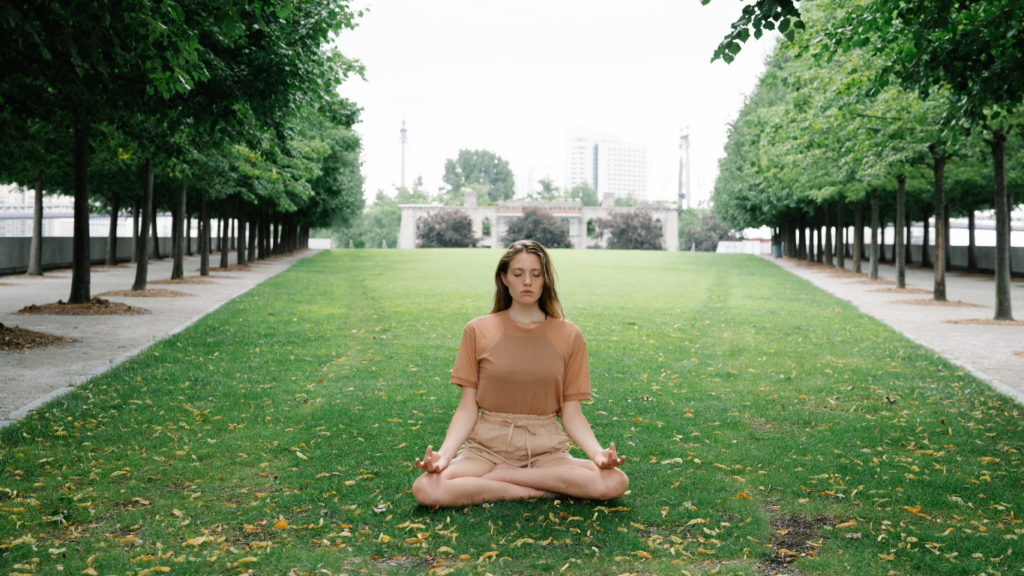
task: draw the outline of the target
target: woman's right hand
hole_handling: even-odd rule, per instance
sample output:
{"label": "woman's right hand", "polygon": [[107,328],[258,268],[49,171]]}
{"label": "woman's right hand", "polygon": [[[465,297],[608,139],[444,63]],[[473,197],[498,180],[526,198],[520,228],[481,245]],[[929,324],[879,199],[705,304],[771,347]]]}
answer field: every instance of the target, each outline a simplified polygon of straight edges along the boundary
{"label": "woman's right hand", "polygon": [[431,473],[439,473],[446,469],[451,459],[439,452],[432,452],[432,446],[428,446],[426,450],[424,459],[422,461],[418,458],[415,459],[415,466],[423,471]]}

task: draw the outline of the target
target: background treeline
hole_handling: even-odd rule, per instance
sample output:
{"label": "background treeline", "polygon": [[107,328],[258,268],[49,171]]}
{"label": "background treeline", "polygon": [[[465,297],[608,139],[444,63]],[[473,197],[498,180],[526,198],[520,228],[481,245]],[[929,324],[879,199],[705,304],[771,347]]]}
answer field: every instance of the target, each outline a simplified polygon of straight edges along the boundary
{"label": "background treeline", "polygon": [[898,287],[904,287],[910,222],[935,217],[935,262],[930,262],[925,238],[924,264],[935,267],[934,299],[944,301],[950,217],[970,217],[972,250],[974,213],[980,210],[996,211],[996,320],[1010,320],[1010,212],[1024,197],[1024,141],[1019,126],[1024,118],[1021,68],[1024,45],[1019,29],[1020,2],[996,0],[962,3],[939,0],[876,0],[871,3],[804,1],[798,12],[792,1],[747,7],[715,55],[730,61],[750,35],[777,28],[785,36],[767,62],[767,70],[732,125],[712,197],[716,212],[731,229],[772,226],[791,258],[821,254],[825,264],[844,266],[845,250],[836,250],[832,243],[851,242],[855,270],[860,272],[862,247],[870,243],[870,273],[876,279],[880,242],[863,239],[865,225],[874,239],[887,222],[895,225]]}
{"label": "background treeline", "polygon": [[[336,35],[355,26],[356,13],[340,0],[171,1],[99,0],[92,2],[41,1],[4,3],[0,9],[0,29],[5,40],[0,46],[0,181],[34,187],[37,204],[29,274],[39,274],[42,192],[73,195],[75,204],[73,277],[69,304],[90,300],[89,213],[111,215],[108,263],[113,265],[117,215],[132,213],[138,271],[134,289],[145,289],[156,212],[173,213],[173,279],[182,277],[184,242],[192,218],[198,218],[202,274],[209,272],[210,237],[236,235],[238,264],[303,247],[311,228],[358,215],[363,206],[358,137],[352,130],[360,109],[337,96],[336,87],[351,74],[362,75],[362,65],[341,55],[330,45]],[[228,266],[227,251],[221,250],[221,267]],[[211,232],[211,221],[218,222],[222,230]]]}

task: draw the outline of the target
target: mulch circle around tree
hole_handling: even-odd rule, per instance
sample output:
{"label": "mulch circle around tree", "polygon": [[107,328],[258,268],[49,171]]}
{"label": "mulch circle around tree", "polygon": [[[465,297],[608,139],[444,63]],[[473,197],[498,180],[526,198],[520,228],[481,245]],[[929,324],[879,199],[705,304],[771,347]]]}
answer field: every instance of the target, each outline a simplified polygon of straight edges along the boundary
{"label": "mulch circle around tree", "polygon": [[149,314],[150,310],[116,302],[112,302],[95,296],[92,300],[79,304],[67,304],[62,301],[41,305],[30,305],[19,310],[17,314],[36,315],[58,315],[73,316],[96,315],[112,315],[127,316]]}
{"label": "mulch circle around tree", "polygon": [[0,351],[25,350],[32,348],[39,348],[49,346],[69,344],[79,342],[74,339],[38,332],[17,327],[9,327],[0,323]]}
{"label": "mulch circle around tree", "polygon": [[68,279],[68,276],[56,275],[52,272],[45,275],[23,275],[7,277],[10,279],[27,280],[41,280],[64,279]]}
{"label": "mulch circle around tree", "polygon": [[933,299],[912,299],[908,300],[901,300],[893,301],[894,304],[906,304],[924,306],[953,307],[966,307],[985,308],[988,306],[984,306],[960,301],[937,301]]}
{"label": "mulch circle around tree", "polygon": [[[221,272],[230,272],[245,271],[247,272],[252,270],[248,265],[243,266],[236,264],[231,264],[227,268],[213,267],[211,265],[211,271],[214,270]],[[200,271],[200,269],[195,269],[196,272]]]}
{"label": "mulch circle around tree", "polygon": [[971,273],[956,271],[952,271],[949,275],[954,275],[959,277],[970,278],[978,278],[991,281],[994,281],[994,275],[990,274],[976,273]]}
{"label": "mulch circle around tree", "polygon": [[12,284],[6,283],[0,283],[0,286],[12,286]]}
{"label": "mulch circle around tree", "polygon": [[186,293],[173,290],[163,289],[147,289],[139,291],[127,290],[108,291],[97,295],[97,297],[129,297],[152,298],[169,298],[194,297],[194,294]]}
{"label": "mulch circle around tree", "polygon": [[1020,351],[1018,352],[1014,352],[1013,354],[1022,358],[1023,360],[1024,358],[1024,351]]}
{"label": "mulch circle around tree", "polygon": [[1024,320],[1016,320],[1012,321],[988,319],[964,319],[960,320],[946,320],[942,322],[952,324],[971,325],[1000,326],[1024,326]]}
{"label": "mulch circle around tree", "polygon": [[913,288],[883,288],[879,289],[869,290],[869,292],[876,293],[912,294],[933,294],[932,290]]}
{"label": "mulch circle around tree", "polygon": [[203,277],[199,276],[194,276],[192,277],[187,277],[180,279],[170,279],[150,281],[146,282],[149,284],[162,285],[185,284],[188,285],[209,284],[213,283],[205,278],[212,278],[212,276]]}
{"label": "mulch circle around tree", "polygon": [[851,283],[854,284],[880,285],[895,285],[896,283],[895,281],[884,279],[879,279],[877,280],[862,280]]}

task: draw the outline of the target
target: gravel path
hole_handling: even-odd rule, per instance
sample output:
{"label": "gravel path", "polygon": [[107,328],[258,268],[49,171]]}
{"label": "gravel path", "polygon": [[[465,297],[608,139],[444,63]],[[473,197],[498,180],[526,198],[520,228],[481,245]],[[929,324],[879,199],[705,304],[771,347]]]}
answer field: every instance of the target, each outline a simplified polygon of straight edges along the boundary
{"label": "gravel path", "polygon": [[[895,286],[895,265],[879,265],[879,278],[894,281],[886,285],[859,284],[866,278],[835,274],[833,268],[789,259],[768,259],[774,263],[854,305],[862,311],[882,321],[916,341],[936,351],[952,362],[968,369],[1001,392],[1024,405],[1024,325],[975,325],[946,323],[951,320],[990,319],[994,316],[995,287],[992,277],[969,276],[955,272],[946,273],[947,299],[981,306],[977,307],[935,306],[905,304],[898,301],[930,299],[930,294],[899,294],[891,290],[881,291]],[[932,291],[934,280],[933,270],[908,268],[906,282],[908,288]],[[1019,320],[1024,319],[1024,283],[1015,277],[1011,290],[1014,317]],[[852,269],[852,261],[847,258],[847,269]],[[864,262],[861,269],[868,272],[869,266]]]}
{"label": "gravel path", "polygon": [[[53,271],[40,278],[9,276],[0,278],[5,285],[0,286],[0,323],[72,338],[79,342],[67,345],[13,352],[0,351],[0,427],[10,424],[51,399],[72,390],[77,385],[136,355],[154,342],[180,331],[226,302],[287,268],[297,260],[316,254],[318,250],[306,250],[253,263],[248,271],[225,272],[216,268],[217,257],[212,258],[211,277],[208,284],[149,285],[150,288],[166,288],[195,295],[191,297],[161,298],[107,297],[111,302],[121,302],[150,310],[151,314],[136,316],[56,316],[15,314],[23,307],[32,304],[45,304],[67,299],[70,291],[71,271]],[[91,276],[91,294],[130,289],[135,277],[135,265],[123,264],[114,268],[94,267]],[[170,278],[172,260],[150,261],[148,277],[149,281]],[[185,258],[186,277],[198,276],[199,256]]]}

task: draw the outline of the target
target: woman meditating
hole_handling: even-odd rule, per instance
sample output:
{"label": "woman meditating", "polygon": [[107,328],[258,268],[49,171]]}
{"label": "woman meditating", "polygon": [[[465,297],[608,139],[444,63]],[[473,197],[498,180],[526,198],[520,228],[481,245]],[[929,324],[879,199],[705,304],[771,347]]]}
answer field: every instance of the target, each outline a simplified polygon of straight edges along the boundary
{"label": "woman meditating", "polygon": [[[419,504],[432,507],[459,506],[483,502],[563,495],[585,499],[606,500],[621,497],[628,487],[628,476],[617,468],[625,462],[616,453],[614,443],[602,449],[581,410],[580,402],[591,397],[587,347],[580,329],[565,318],[555,287],[554,269],[543,245],[532,241],[514,242],[500,260],[495,275],[496,293],[491,314],[471,320],[465,327],[450,382],[461,387],[461,399],[439,451],[428,446],[423,460],[416,458],[416,466],[425,472],[413,484],[413,493]],[[567,440],[571,438],[591,459],[572,458]]]}

